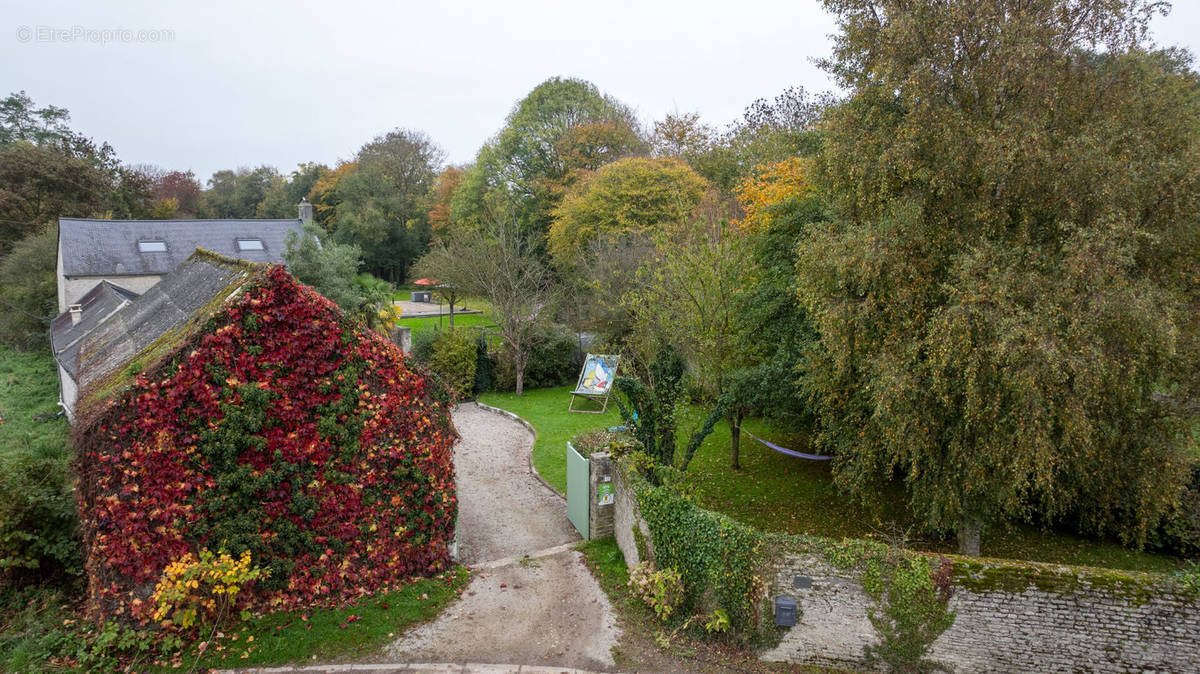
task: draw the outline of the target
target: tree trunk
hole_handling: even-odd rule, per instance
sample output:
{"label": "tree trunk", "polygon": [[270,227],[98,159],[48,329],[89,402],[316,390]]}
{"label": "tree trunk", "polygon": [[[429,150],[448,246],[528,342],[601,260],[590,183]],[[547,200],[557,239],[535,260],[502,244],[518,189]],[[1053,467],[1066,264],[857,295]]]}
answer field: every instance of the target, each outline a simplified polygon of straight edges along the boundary
{"label": "tree trunk", "polygon": [[452,328],[454,327],[454,305],[455,303],[453,295],[448,298],[449,310],[449,327]]}
{"label": "tree trunk", "polygon": [[523,393],[523,383],[527,357],[515,351],[514,356],[515,382],[515,394],[520,397]]}
{"label": "tree trunk", "polygon": [[967,556],[976,557],[980,556],[981,523],[978,519],[967,517],[963,517],[958,532],[958,543],[959,553]]}
{"label": "tree trunk", "polygon": [[740,426],[743,416],[740,412],[735,412],[727,415],[727,421],[730,427],[731,439],[731,467],[735,470],[740,470]]}

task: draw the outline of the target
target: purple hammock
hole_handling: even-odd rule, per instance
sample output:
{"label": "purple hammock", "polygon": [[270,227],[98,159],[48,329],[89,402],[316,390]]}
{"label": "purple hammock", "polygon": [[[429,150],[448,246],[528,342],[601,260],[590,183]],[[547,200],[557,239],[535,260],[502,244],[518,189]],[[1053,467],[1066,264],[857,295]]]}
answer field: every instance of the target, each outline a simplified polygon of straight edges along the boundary
{"label": "purple hammock", "polygon": [[799,458],[811,460],[830,460],[831,456],[808,454],[785,448],[762,439],[746,430],[743,429],[742,432],[764,445],[773,450],[783,454]]}

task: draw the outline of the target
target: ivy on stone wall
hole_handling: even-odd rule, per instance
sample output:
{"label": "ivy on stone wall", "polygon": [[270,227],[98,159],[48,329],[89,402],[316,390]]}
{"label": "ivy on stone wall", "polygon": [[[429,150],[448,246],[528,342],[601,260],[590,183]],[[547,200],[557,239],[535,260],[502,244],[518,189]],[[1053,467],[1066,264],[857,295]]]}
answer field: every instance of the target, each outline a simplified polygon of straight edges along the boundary
{"label": "ivy on stone wall", "polygon": [[937,664],[926,659],[925,655],[936,639],[953,624],[955,616],[948,607],[953,591],[953,563],[943,556],[936,559],[900,548],[873,541],[848,539],[838,542],[827,542],[821,547],[827,560],[836,568],[853,573],[875,605],[867,614],[879,637],[879,644],[866,647],[865,655],[869,661],[882,661],[890,671],[907,672],[927,672],[940,668]]}

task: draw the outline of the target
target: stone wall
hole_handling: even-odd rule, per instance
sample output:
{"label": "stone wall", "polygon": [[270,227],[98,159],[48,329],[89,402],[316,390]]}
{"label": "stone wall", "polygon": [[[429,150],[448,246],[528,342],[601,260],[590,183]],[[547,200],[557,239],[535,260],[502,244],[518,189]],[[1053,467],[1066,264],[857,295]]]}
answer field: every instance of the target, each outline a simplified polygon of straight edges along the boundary
{"label": "stone wall", "polygon": [[601,492],[606,486],[611,489],[615,479],[612,461],[607,453],[600,452],[590,455],[589,460],[589,539],[596,539],[612,536],[614,532],[614,523],[615,493],[612,499],[604,499]]}
{"label": "stone wall", "polygon": [[[1200,672],[1200,600],[1161,576],[1112,570],[999,560],[954,557],[952,611],[957,615],[953,625],[936,640],[928,656],[955,672]],[[821,553],[799,542],[785,547],[773,567],[769,599],[784,595],[795,598],[801,612],[796,626],[786,630],[778,646],[760,654],[762,660],[862,670],[871,668],[863,659],[864,647],[878,641],[867,614],[874,604],[851,573],[831,566]],[[614,534],[629,566],[641,561],[633,527],[642,531],[643,547],[653,554],[653,542],[637,508],[636,496],[616,470]]]}
{"label": "stone wall", "polygon": [[[958,672],[1061,672],[1076,671],[1117,672],[1147,671],[1200,672],[1200,600],[1177,593],[1153,575],[1033,563],[955,558],[954,594],[949,607],[956,615],[954,623],[934,644],[928,656]],[[846,667],[860,666],[864,646],[876,642],[875,630],[866,616],[872,603],[858,583],[813,554],[791,553],[778,564],[770,595],[794,596],[802,612],[796,627],[789,629],[777,647],[760,655],[764,660]],[[797,576],[811,580],[811,587],[798,588]]]}

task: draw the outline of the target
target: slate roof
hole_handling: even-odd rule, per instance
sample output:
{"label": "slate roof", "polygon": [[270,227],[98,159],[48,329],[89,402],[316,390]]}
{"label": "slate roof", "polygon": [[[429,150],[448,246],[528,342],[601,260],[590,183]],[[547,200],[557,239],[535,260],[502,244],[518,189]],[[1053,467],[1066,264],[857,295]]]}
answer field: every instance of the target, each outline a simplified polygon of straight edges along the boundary
{"label": "slate roof", "polygon": [[204,250],[197,250],[152,288],[100,325],[82,340],[79,350],[77,379],[81,393],[81,404],[96,394],[88,388],[99,383],[104,390],[120,384],[122,377],[132,376],[129,366],[139,360],[146,367],[179,344],[214,310],[236,294],[255,273],[263,269],[262,265],[235,259]]}
{"label": "slate roof", "polygon": [[[288,231],[301,231],[303,225],[299,219],[279,220],[235,220],[229,219],[207,220],[115,220],[59,218],[59,243],[62,253],[63,275],[71,277],[166,274],[190,256],[196,248],[202,248],[219,254],[261,263],[281,262],[285,250],[284,241]],[[166,243],[166,252],[139,252],[138,241],[161,241]],[[263,250],[242,250],[237,247],[238,239],[260,239]]]}
{"label": "slate roof", "polygon": [[81,341],[98,326],[106,321],[116,312],[137,298],[138,294],[107,281],[102,281],[80,299],[82,311],[79,323],[73,323],[70,312],[63,312],[52,321],[50,332],[52,350],[57,361],[73,379],[77,374],[77,356]]}

